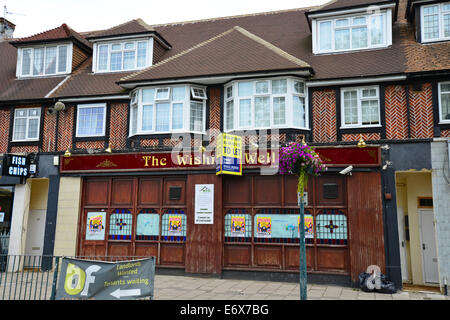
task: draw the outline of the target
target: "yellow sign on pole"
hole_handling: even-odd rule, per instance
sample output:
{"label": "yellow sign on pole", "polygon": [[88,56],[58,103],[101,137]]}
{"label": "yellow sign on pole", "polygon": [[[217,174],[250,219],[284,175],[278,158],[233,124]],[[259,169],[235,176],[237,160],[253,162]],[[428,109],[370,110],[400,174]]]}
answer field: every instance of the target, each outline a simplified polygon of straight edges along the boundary
{"label": "yellow sign on pole", "polygon": [[242,137],[224,133],[220,133],[217,138],[216,153],[216,175],[223,174],[238,175],[242,175]]}

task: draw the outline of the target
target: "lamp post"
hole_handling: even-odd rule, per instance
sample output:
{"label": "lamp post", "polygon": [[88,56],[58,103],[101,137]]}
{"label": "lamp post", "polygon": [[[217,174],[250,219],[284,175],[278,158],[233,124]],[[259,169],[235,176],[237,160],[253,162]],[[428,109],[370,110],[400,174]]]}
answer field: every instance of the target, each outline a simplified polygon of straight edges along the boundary
{"label": "lamp post", "polygon": [[304,216],[304,196],[303,191],[298,192],[298,204],[300,208],[299,238],[299,246],[300,250],[299,255],[299,273],[300,295],[300,300],[307,300],[307,269],[306,252],[305,239]]}

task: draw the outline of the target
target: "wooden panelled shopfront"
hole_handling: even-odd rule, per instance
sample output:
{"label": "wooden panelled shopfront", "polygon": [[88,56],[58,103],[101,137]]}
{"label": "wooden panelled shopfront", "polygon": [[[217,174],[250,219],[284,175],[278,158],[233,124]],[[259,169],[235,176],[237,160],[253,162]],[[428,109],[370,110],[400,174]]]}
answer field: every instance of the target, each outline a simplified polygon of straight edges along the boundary
{"label": "wooden panelled shopfront", "polygon": [[[297,181],[295,176],[261,175],[252,170],[244,170],[243,176],[216,176],[210,165],[184,168],[168,167],[172,174],[161,175],[161,170],[151,174],[147,168],[122,176],[114,175],[115,169],[120,170],[119,156],[124,159],[127,155],[121,154],[115,159],[111,156],[72,156],[72,161],[62,158],[61,173],[88,172],[92,174],[83,178],[81,209],[79,219],[77,256],[156,256],[158,267],[181,268],[187,272],[220,274],[224,270],[298,272],[299,260],[299,231],[297,198],[296,191]],[[375,157],[372,163],[355,160],[354,167],[365,167],[365,172],[356,170],[350,175],[342,175],[332,171],[310,179],[307,189],[307,202],[305,208],[305,222],[308,272],[313,273],[351,276],[353,282],[357,281],[358,274],[371,264],[376,264],[385,270],[384,253],[381,184],[379,168],[379,149],[375,148]],[[195,224],[194,217],[195,184],[214,184],[214,224]],[[117,165],[103,170],[109,172],[108,176],[93,176],[91,170],[104,162]],[[332,159],[328,157],[329,166],[343,166]],[[135,159],[146,156],[132,154]],[[351,150],[340,148],[342,152]],[[360,153],[364,151],[353,148]]]}

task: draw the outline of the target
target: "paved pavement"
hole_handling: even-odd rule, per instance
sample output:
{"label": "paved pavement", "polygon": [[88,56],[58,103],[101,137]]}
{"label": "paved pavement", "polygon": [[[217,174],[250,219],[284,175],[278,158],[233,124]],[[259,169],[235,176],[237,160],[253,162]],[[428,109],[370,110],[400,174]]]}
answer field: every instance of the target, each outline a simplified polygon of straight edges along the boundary
{"label": "paved pavement", "polygon": [[[156,275],[155,280],[154,299],[157,300],[299,300],[299,283],[264,281],[224,279],[201,277],[166,275]],[[330,285],[308,284],[308,291],[307,289],[308,300],[450,300],[449,297],[435,292],[421,291],[399,291],[395,294],[369,293],[364,292],[360,289]]]}

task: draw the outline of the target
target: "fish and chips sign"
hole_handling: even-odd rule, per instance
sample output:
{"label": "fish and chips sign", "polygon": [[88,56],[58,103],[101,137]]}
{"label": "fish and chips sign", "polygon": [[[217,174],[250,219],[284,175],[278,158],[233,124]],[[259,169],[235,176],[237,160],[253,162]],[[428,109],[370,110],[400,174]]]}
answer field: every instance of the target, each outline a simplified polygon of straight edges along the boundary
{"label": "fish and chips sign", "polygon": [[143,259],[130,261],[111,262],[93,261],[67,258],[63,258],[62,262],[61,275],[56,294],[56,300],[130,300],[147,297],[153,300],[154,292],[155,262],[155,257]]}

